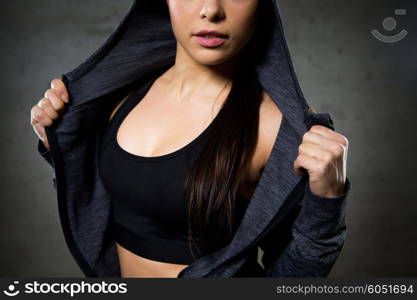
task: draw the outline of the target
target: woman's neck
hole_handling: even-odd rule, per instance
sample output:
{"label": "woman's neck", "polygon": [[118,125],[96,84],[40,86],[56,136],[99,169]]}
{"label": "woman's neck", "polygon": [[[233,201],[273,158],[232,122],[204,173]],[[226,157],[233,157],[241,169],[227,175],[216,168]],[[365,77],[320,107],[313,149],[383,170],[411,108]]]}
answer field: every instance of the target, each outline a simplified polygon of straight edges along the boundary
{"label": "woman's neck", "polygon": [[233,70],[239,55],[236,55],[231,59],[224,63],[213,65],[206,65],[199,63],[186,53],[181,46],[177,46],[177,52],[174,65],[164,73],[161,77],[162,82],[168,87],[174,97],[178,99],[190,99],[198,97],[199,98],[205,98],[206,96],[210,99],[212,95],[217,93],[226,86],[231,86]]}

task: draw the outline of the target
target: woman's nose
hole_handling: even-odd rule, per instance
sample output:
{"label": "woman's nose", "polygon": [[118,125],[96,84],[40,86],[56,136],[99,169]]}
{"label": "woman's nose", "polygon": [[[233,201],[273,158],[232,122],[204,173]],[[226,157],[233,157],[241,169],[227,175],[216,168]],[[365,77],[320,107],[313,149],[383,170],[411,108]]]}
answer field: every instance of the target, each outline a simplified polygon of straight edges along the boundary
{"label": "woman's nose", "polygon": [[222,4],[222,0],[202,0],[201,8],[200,13],[200,17],[209,19],[211,21],[216,21],[220,20],[224,18],[224,10]]}

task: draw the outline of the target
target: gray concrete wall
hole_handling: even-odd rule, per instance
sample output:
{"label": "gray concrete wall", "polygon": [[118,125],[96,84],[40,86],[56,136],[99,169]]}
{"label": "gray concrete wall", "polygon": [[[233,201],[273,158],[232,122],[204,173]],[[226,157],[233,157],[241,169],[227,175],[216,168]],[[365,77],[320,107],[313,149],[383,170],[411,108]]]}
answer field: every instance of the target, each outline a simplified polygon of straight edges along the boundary
{"label": "gray concrete wall", "polygon": [[[318,111],[331,113],[338,132],[348,137],[350,144],[348,159],[348,176],[352,183],[352,192],[348,201],[348,237],[341,255],[331,273],[330,277],[383,276],[417,276],[417,219],[416,182],[417,94],[416,89],[417,51],[416,1],[403,1],[279,0],[290,49],[302,88],[309,103]],[[51,79],[75,67],[102,44],[127,11],[131,0],[74,1],[53,0],[5,0],[0,3],[3,14],[0,20],[1,107],[0,118],[2,130],[0,181],[1,196],[0,205],[0,276],[82,276],[67,248],[60,225],[50,169],[36,151],[37,136],[30,125],[30,108],[42,97]],[[389,44],[378,41],[369,33],[374,28],[388,35],[382,26],[382,21],[389,16],[397,18],[398,26],[393,35],[403,28],[409,31],[408,36],[400,42]],[[393,11],[398,8],[407,8],[407,16],[395,16]]]}

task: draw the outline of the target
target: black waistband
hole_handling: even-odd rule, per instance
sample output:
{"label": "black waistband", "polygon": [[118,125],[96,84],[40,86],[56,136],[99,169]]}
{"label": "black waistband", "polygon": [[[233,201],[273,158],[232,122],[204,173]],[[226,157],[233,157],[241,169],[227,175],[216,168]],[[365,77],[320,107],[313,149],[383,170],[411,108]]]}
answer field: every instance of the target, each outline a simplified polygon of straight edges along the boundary
{"label": "black waistband", "polygon": [[195,260],[192,255],[187,242],[162,239],[151,237],[144,237],[132,232],[118,223],[111,219],[110,225],[112,238],[123,247],[135,254],[150,259],[162,262],[181,264],[190,264]]}

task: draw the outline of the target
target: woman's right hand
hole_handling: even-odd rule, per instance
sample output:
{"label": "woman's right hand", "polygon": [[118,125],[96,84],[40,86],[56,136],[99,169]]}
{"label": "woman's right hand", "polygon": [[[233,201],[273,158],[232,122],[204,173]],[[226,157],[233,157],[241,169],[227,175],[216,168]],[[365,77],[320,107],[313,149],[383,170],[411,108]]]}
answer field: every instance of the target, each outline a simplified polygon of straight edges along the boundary
{"label": "woman's right hand", "polygon": [[35,132],[43,143],[46,148],[49,149],[49,145],[45,131],[45,127],[52,125],[53,121],[60,117],[60,113],[65,109],[65,103],[68,103],[69,99],[68,93],[65,85],[62,80],[58,79],[53,79],[51,82],[51,88],[46,91],[44,95],[44,98],[40,99],[36,105],[32,107],[31,112],[31,124]]}

